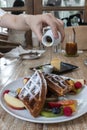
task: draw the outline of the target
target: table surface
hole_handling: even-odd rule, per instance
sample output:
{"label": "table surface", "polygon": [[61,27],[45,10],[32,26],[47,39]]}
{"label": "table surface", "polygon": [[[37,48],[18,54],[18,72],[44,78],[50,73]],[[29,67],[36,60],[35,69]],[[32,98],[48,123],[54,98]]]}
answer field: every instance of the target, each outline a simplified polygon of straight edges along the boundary
{"label": "table surface", "polygon": [[[27,75],[32,75],[33,71],[32,71],[28,68],[33,67],[34,67],[39,65],[49,63],[50,61],[51,56],[53,57],[58,57],[64,62],[69,63],[74,65],[79,66],[79,68],[69,73],[63,74],[65,76],[76,78],[82,78],[86,80],[87,80],[87,67],[85,64],[84,66],[84,61],[87,57],[87,52],[85,51],[77,57],[67,57],[63,54],[54,53],[51,55],[51,54],[48,50],[41,58],[33,60],[25,60],[8,58],[4,58],[4,57],[0,59],[0,89],[9,83],[19,78],[20,77],[29,76]],[[9,114],[0,106],[0,130],[87,130],[87,114],[84,115],[76,119],[66,122],[57,123],[51,124],[42,124],[29,122],[18,119],[14,117]]]}

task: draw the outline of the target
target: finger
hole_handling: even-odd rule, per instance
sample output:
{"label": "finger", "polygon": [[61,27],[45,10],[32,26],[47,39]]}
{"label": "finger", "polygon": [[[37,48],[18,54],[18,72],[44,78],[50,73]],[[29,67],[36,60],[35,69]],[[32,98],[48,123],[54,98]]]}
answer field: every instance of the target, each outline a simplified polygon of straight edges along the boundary
{"label": "finger", "polygon": [[37,36],[38,39],[41,43],[42,39],[42,29],[40,28],[36,29],[34,32]]}
{"label": "finger", "polygon": [[64,23],[60,20],[58,18],[57,22],[58,26],[57,25],[59,32],[60,32],[62,37],[62,42],[64,40],[65,34],[64,27]]}
{"label": "finger", "polygon": [[61,34],[62,42],[63,40],[65,35],[64,30],[64,25],[62,21],[58,19],[57,19],[51,14],[47,14],[43,17],[43,21],[47,23],[46,24],[50,26],[52,30],[54,37],[54,38],[58,38],[58,30]]}
{"label": "finger", "polygon": [[57,25],[56,21],[55,23],[55,19],[53,15],[51,14],[46,14],[43,18],[44,25],[49,26],[51,27],[53,34],[55,38],[58,38],[57,28],[56,24]]}

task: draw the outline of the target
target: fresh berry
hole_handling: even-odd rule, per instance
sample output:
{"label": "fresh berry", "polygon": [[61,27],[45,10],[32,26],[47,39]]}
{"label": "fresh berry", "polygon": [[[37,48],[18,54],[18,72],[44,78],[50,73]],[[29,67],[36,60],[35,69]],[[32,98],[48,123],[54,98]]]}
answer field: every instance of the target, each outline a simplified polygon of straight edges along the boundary
{"label": "fresh berry", "polygon": [[78,81],[74,84],[74,86],[77,90],[78,89],[82,88],[82,83]]}
{"label": "fresh berry", "polygon": [[48,106],[51,108],[55,108],[56,107],[58,108],[62,105],[60,103],[56,102],[48,102]]}
{"label": "fresh berry", "polygon": [[59,107],[60,108],[56,107],[54,108],[52,108],[52,112],[55,114],[57,114],[61,113],[61,108]]}
{"label": "fresh berry", "polygon": [[63,112],[65,116],[71,116],[72,114],[72,109],[69,107],[64,107]]}
{"label": "fresh berry", "polygon": [[10,90],[5,90],[3,93],[3,95],[10,92]]}

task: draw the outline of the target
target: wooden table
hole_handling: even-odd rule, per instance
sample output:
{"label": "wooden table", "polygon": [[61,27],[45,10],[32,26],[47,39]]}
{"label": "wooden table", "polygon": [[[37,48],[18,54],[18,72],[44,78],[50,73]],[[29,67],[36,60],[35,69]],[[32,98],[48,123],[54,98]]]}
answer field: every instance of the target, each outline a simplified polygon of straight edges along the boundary
{"label": "wooden table", "polygon": [[[0,106],[0,130],[87,130],[87,114],[84,115],[78,118],[68,122],[57,123],[53,124],[42,124],[29,122],[18,119],[14,117],[9,114],[4,110]],[[29,60],[11,59],[1,58],[0,61],[0,89],[9,83],[19,78],[19,77],[23,77],[29,75],[31,75],[33,72],[28,68],[42,64],[49,63],[50,59],[48,57],[47,51],[40,59],[33,60]],[[76,78],[83,78],[87,80],[87,67],[85,64],[84,66],[84,61],[87,57],[87,53],[85,50],[85,52],[81,54],[77,57],[65,57],[64,54],[60,54],[58,55],[57,53],[53,54],[53,56],[58,56],[63,62],[67,62],[72,64],[75,65],[79,66],[79,69],[76,70],[72,72],[65,74],[64,75],[64,76],[68,76]]]}

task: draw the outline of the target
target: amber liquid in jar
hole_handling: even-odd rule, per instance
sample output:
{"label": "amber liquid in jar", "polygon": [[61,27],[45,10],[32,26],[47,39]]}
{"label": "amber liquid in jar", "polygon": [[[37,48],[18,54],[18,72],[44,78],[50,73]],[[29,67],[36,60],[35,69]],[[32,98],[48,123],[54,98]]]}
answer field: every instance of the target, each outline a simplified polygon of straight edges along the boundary
{"label": "amber liquid in jar", "polygon": [[71,56],[75,56],[77,53],[77,43],[69,42],[71,43],[66,43],[66,45],[65,50],[67,55]]}

